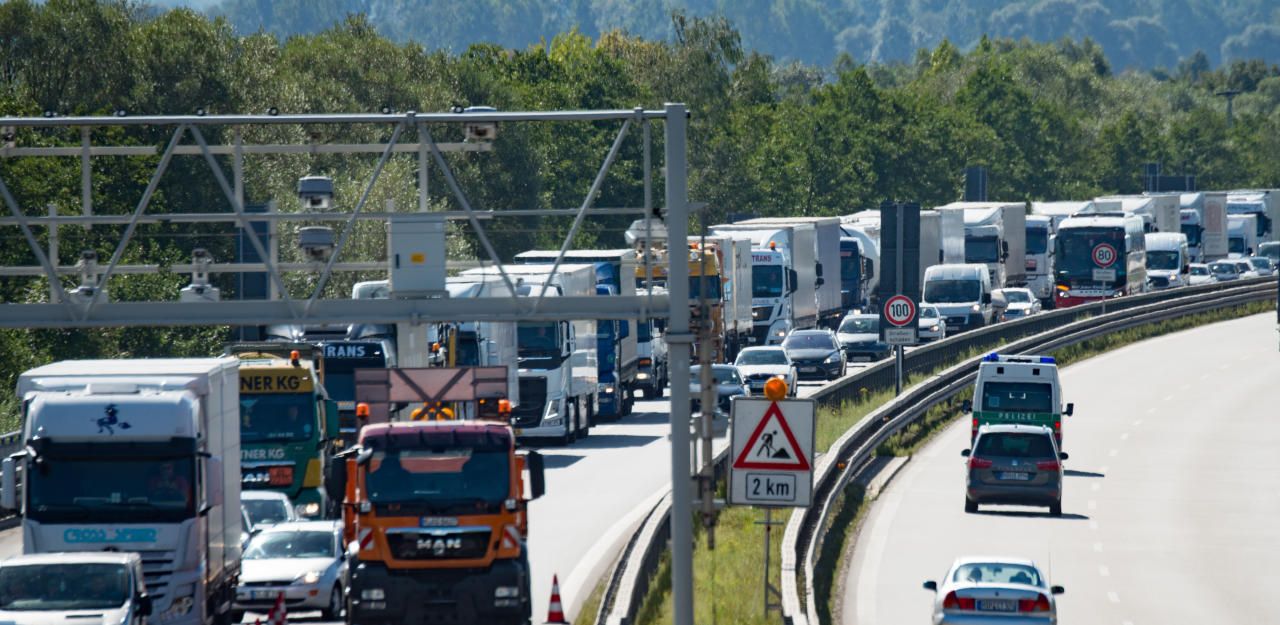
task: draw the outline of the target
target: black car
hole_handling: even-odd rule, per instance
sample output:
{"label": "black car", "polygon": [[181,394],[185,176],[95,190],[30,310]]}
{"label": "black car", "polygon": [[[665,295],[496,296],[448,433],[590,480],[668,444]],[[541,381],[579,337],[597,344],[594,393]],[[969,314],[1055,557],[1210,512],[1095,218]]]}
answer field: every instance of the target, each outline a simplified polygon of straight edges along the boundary
{"label": "black car", "polygon": [[851,361],[873,361],[880,360],[889,356],[892,350],[891,346],[881,341],[879,331],[879,316],[872,314],[850,314],[843,319],[838,330],[838,339],[847,359]]}
{"label": "black car", "polygon": [[[749,393],[745,380],[741,375],[736,366],[725,364],[716,364],[711,366],[711,371],[716,390],[716,413],[726,415],[730,414],[732,397],[745,396]],[[691,408],[692,412],[699,412],[701,401],[701,365],[690,366],[690,388]]]}
{"label": "black car", "polygon": [[1061,516],[1063,462],[1069,456],[1058,449],[1052,430],[1046,427],[1017,424],[983,425],[979,430],[972,449],[967,449],[961,454],[968,458],[965,512],[977,512],[979,505],[984,503],[1047,506],[1053,516]]}
{"label": "black car", "polygon": [[797,369],[798,379],[810,379],[833,380],[846,374],[847,361],[835,334],[828,330],[799,330],[791,333],[781,345]]}

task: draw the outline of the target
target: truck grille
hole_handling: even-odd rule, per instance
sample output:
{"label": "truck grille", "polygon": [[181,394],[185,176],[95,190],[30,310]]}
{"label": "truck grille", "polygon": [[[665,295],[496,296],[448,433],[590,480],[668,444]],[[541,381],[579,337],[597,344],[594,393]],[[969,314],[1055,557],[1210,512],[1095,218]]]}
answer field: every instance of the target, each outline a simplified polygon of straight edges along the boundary
{"label": "truck grille", "polygon": [[388,544],[394,558],[402,560],[441,560],[474,559],[483,557],[487,551],[491,532],[490,528],[478,528],[474,529],[453,529],[436,532],[392,532],[387,534]]}
{"label": "truck grille", "polygon": [[546,377],[522,377],[518,379],[520,403],[512,411],[512,416],[514,423],[517,427],[530,427],[539,425],[546,403]]}
{"label": "truck grille", "polygon": [[170,579],[175,567],[175,551],[154,550],[152,551],[139,551],[146,586],[148,594],[157,605],[163,605],[162,601],[167,595]]}
{"label": "truck grille", "polygon": [[1156,288],[1167,288],[1170,282],[1168,277],[1164,276],[1152,276],[1148,279],[1150,279],[1151,285]]}

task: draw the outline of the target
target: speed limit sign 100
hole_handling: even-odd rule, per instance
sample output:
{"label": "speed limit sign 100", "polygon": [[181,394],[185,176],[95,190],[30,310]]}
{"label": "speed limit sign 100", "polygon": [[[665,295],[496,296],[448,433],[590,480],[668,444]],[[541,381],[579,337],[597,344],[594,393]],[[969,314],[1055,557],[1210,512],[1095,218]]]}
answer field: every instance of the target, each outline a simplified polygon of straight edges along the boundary
{"label": "speed limit sign 100", "polygon": [[913,322],[916,316],[916,307],[913,301],[908,297],[904,295],[895,295],[886,301],[884,310],[886,319],[890,324],[900,327],[905,326]]}

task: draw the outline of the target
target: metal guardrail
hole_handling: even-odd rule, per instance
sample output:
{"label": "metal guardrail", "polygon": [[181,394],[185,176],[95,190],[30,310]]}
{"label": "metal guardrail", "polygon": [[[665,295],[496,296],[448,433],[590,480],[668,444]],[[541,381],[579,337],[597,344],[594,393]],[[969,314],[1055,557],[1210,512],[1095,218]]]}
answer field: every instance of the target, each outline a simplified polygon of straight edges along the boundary
{"label": "metal guardrail", "polygon": [[[1030,350],[1047,351],[1131,327],[1195,313],[1275,297],[1275,279],[1261,279],[1239,282],[1216,283],[1125,297],[1053,311],[968,332],[909,351],[904,355],[904,375],[933,371],[974,351],[997,348],[1013,353]],[[972,383],[979,357],[975,356],[954,365],[904,392],[902,396],[881,406],[836,441],[815,463],[815,501],[822,505],[794,511],[783,534],[782,559],[783,616],[792,624],[817,623],[812,587],[814,559],[821,545],[819,532],[843,486],[869,463],[878,445],[939,403],[948,399]],[[626,625],[634,621],[669,541],[670,496],[653,509],[624,551],[609,578],[605,596],[613,600],[603,602],[595,623]],[[888,360],[826,385],[812,396],[822,407],[835,407],[894,386],[894,364]],[[803,604],[797,580],[797,563],[803,559],[806,585]],[[722,470],[726,455],[717,456],[718,470]]]}

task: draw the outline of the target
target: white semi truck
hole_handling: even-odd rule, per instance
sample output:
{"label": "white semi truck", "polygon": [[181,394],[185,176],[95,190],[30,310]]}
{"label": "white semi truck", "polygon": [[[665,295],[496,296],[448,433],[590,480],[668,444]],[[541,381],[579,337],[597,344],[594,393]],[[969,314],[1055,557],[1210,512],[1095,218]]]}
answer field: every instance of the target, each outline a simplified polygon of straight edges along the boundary
{"label": "white semi truck", "polygon": [[1180,194],[1180,221],[1182,233],[1187,235],[1190,251],[1194,262],[1207,262],[1224,258],[1228,255],[1226,197],[1226,192],[1193,192]]}
{"label": "white semi truck", "polygon": [[[773,226],[794,228],[796,263],[811,264],[809,268],[796,268],[800,280],[812,280],[817,309],[816,325],[835,329],[846,312],[842,303],[840,278],[839,274],[840,256],[841,221],[839,217],[775,217],[748,220],[737,223],[745,225]],[[811,263],[806,260],[811,253],[817,263]],[[804,242],[811,237],[811,244]]]}
{"label": "white semi truck", "polygon": [[1258,215],[1251,213],[1244,214],[1228,214],[1228,258],[1235,258],[1249,257],[1258,251],[1258,240],[1257,231]]}
{"label": "white semi truck", "polygon": [[1259,243],[1280,240],[1280,234],[1277,230],[1277,222],[1280,222],[1280,190],[1264,189],[1257,190],[1239,190],[1229,192],[1227,198],[1228,215],[1245,214],[1254,214],[1257,218],[1257,234]]}
{"label": "white semi truck", "polygon": [[[592,320],[520,322],[517,327],[519,406],[511,412],[516,435],[522,439],[553,438],[564,444],[588,435],[591,422],[598,408],[597,400],[598,382],[596,322]],[[552,265],[502,265],[503,269],[516,288],[518,297],[565,297],[597,295],[595,266],[588,264],[563,264],[551,275]],[[497,267],[484,267],[464,271],[462,278],[500,275]]]}
{"label": "white semi truck", "polygon": [[[230,358],[62,361],[29,370],[18,378],[17,393],[23,404],[23,451],[4,459],[0,504],[22,514],[22,541],[24,554],[113,551],[140,553],[153,614],[148,621],[157,625],[207,625],[229,622],[241,560],[239,360]],[[24,478],[20,498],[15,478],[20,467]]]}
{"label": "white semi truck", "polygon": [[[869,210],[841,217],[842,242],[843,248],[851,252],[855,247],[861,257],[858,267],[859,292],[855,299],[858,306],[871,307],[878,287],[880,272],[879,222],[878,211]],[[875,216],[874,220],[870,219],[871,212]],[[850,282],[854,277],[850,271]]]}
{"label": "white semi truck", "polygon": [[1171,194],[1151,194],[1149,195],[1128,195],[1106,196],[1095,198],[1092,207],[1081,211],[1082,213],[1101,212],[1121,212],[1135,215],[1142,218],[1145,232],[1178,232],[1180,223],[1180,202]]}
{"label": "white semi truck", "polygon": [[816,261],[813,227],[808,225],[788,226],[764,225],[741,222],[736,224],[716,225],[710,229],[712,233],[747,236],[752,240],[752,271],[753,345],[779,344],[792,330],[815,327],[818,319],[816,292]]}
{"label": "white semi truck", "polygon": [[1025,220],[1026,208],[1024,203],[982,202],[955,202],[937,210],[963,210],[965,227],[965,263],[981,263],[987,265],[993,288],[1021,286],[1026,284]]}

